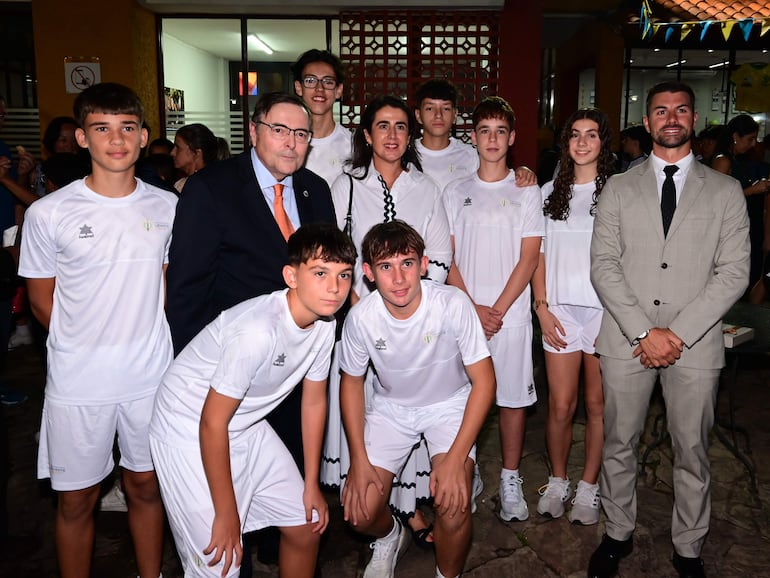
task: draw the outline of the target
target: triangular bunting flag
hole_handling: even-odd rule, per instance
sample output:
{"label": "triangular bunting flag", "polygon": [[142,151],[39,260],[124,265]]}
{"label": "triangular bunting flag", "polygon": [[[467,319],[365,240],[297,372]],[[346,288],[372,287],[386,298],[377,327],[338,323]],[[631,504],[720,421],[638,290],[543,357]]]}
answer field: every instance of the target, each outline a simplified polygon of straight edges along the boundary
{"label": "triangular bunting flag", "polygon": [[754,22],[752,18],[747,18],[749,19],[744,19],[737,23],[744,37],[744,41],[748,42]]}
{"label": "triangular bunting flag", "polygon": [[681,25],[681,33],[680,40],[684,40],[689,34],[692,30],[694,25],[690,23],[686,23]]}
{"label": "triangular bunting flag", "polygon": [[661,25],[659,24],[653,24],[652,27],[652,35],[655,36],[658,32],[659,29]]}
{"label": "triangular bunting flag", "polygon": [[706,35],[708,29],[711,23],[711,21],[704,21],[702,25],[703,27],[701,31],[700,41],[702,42],[704,39]]}
{"label": "triangular bunting flag", "polygon": [[645,38],[651,35],[652,34],[654,34],[653,27],[649,19],[645,22],[645,26],[643,34],[643,38]]}
{"label": "triangular bunting flag", "polygon": [[736,21],[729,20],[721,23],[721,27],[723,36],[726,42],[727,41],[731,33]]}
{"label": "triangular bunting flag", "polygon": [[673,34],[674,32],[674,25],[670,25],[666,27],[664,41],[667,43]]}
{"label": "triangular bunting flag", "polygon": [[762,38],[770,29],[770,19],[765,19],[762,23],[760,35]]}

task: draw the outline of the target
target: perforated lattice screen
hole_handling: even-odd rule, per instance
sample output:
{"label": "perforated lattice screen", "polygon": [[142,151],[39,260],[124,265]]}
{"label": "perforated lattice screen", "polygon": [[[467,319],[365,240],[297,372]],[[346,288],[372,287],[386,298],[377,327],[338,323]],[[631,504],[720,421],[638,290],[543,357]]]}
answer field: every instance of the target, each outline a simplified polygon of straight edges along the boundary
{"label": "perforated lattice screen", "polygon": [[415,11],[378,11],[374,12],[345,12],[340,15],[340,57],[347,67],[347,76],[342,105],[342,124],[351,127],[356,127],[362,109],[376,94],[392,94],[402,97],[412,104],[415,91],[419,84],[430,78],[447,78],[456,85],[460,94],[458,126],[458,136],[466,136],[470,113],[475,105],[483,96],[496,94],[499,70],[499,13],[490,11],[457,12]]}

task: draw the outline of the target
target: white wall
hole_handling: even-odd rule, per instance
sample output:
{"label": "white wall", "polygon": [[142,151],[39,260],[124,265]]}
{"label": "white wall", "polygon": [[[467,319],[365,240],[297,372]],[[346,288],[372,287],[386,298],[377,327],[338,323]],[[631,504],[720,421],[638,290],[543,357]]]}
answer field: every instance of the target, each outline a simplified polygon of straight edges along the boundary
{"label": "white wall", "polygon": [[162,34],[162,41],[164,76],[164,86],[184,90],[185,111],[196,112],[229,112],[229,83],[227,62],[221,58],[185,43],[170,35]]}

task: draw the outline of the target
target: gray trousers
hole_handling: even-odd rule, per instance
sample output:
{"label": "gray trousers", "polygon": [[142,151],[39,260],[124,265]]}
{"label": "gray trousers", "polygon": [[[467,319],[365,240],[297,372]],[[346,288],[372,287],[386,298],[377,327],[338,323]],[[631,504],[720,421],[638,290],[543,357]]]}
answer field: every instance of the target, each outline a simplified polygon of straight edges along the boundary
{"label": "gray trousers", "polygon": [[659,374],[666,407],[668,430],[671,436],[674,459],[673,470],[674,506],[671,525],[672,541],[677,554],[687,557],[699,556],[709,528],[710,512],[710,465],[708,457],[708,436],[713,426],[720,369],[688,369],[675,365],[658,370],[644,368],[638,359],[622,360],[602,356],[601,364],[605,400],[603,461],[600,480],[602,503],[607,518],[606,534],[617,540],[627,540],[635,529],[637,509],[636,487],[638,462],[638,443],[643,430],[653,388]]}

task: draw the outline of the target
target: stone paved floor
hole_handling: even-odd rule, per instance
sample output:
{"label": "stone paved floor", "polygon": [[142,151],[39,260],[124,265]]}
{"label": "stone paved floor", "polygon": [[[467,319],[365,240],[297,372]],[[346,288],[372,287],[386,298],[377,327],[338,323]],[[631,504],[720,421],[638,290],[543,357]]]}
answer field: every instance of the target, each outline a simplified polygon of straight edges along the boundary
{"label": "stone paved floor", "polygon": [[[495,414],[490,416],[480,441],[479,452],[485,486],[474,521],[474,540],[464,576],[468,578],[507,577],[583,577],[589,556],[601,538],[602,526],[573,527],[564,519],[554,521],[541,518],[535,512],[538,488],[547,478],[544,436],[546,397],[542,376],[538,373],[538,391],[541,400],[529,421],[522,470],[525,480],[525,493],[533,515],[524,523],[502,523],[497,517],[497,481],[500,463]],[[737,420],[750,431],[754,459],[758,467],[758,494],[751,493],[745,468],[715,439],[710,452],[713,465],[713,506],[711,532],[703,552],[708,576],[725,578],[770,577],[770,477],[764,460],[770,457],[770,362],[764,360],[743,364],[734,393]],[[36,433],[42,397],[43,376],[32,347],[10,353],[7,382],[29,393],[31,399],[24,405],[4,409],[9,428],[13,469],[9,483],[10,537],[0,543],[0,576],[47,578],[57,576],[53,539],[53,498],[46,485],[35,480]],[[639,518],[634,553],[622,562],[620,578],[666,578],[674,575],[670,564],[671,452],[668,444],[651,453],[647,477],[639,479]],[[125,513],[102,512],[97,514],[97,541],[92,576],[126,578],[136,576]],[[344,527],[335,494],[327,494],[334,515],[321,551],[321,562],[324,578],[352,578],[360,576],[369,552],[367,544]],[[397,567],[396,578],[433,577],[433,556],[412,546]],[[582,422],[578,415],[569,471],[574,480],[579,476],[583,441]],[[170,538],[167,542],[163,576],[170,578],[182,576]],[[263,578],[278,576],[277,568],[256,563],[254,577]],[[727,414],[726,394],[720,395],[720,415]],[[643,441],[651,441],[652,418]],[[659,402],[653,405],[651,416],[660,411]]]}

